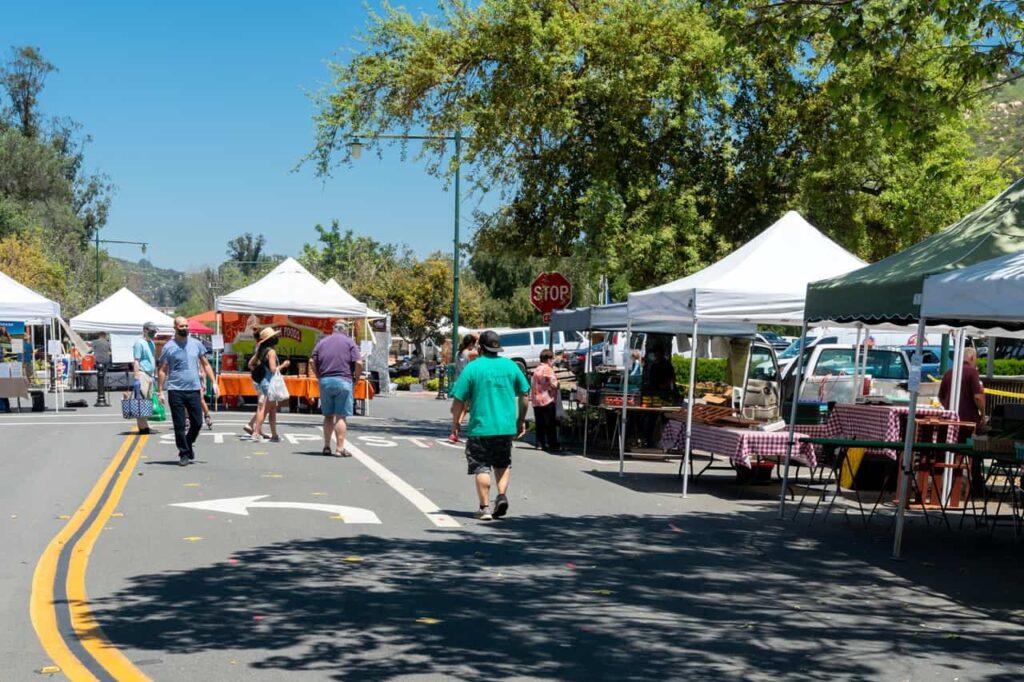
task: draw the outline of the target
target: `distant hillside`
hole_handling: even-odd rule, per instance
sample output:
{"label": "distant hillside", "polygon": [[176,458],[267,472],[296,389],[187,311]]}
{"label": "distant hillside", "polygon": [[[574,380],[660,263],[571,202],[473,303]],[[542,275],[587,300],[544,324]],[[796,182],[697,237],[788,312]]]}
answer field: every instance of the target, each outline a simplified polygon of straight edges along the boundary
{"label": "distant hillside", "polygon": [[987,124],[974,134],[976,148],[975,155],[979,157],[994,156],[1002,162],[1000,170],[1009,183],[1024,175],[1024,80],[1019,80],[1004,86],[994,91],[982,111],[983,118]]}
{"label": "distant hillside", "polygon": [[184,273],[171,269],[156,268],[146,259],[133,262],[117,258],[111,258],[121,269],[124,279],[124,286],[139,296],[149,304],[159,308],[174,308],[189,298],[184,279]]}

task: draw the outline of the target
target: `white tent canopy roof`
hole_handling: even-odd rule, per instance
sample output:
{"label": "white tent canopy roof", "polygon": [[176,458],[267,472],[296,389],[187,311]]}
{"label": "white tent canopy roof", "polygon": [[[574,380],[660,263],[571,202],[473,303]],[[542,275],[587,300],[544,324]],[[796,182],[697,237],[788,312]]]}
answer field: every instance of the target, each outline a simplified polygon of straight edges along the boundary
{"label": "white tent canopy roof", "polygon": [[70,320],[71,329],[81,332],[105,332],[115,334],[130,334],[141,335],[143,325],[148,322],[155,323],[160,332],[173,333],[173,318],[157,310],[126,288],[122,288],[111,296]]}
{"label": "white tent canopy roof", "polygon": [[790,211],[752,240],[713,265],[681,279],[643,291],[630,293],[628,299],[628,315],[637,329],[649,322],[692,324],[693,320],[741,321],[750,323],[800,325],[803,320],[807,285],[811,282],[836,276],[858,269],[867,264],[824,235],[794,211]]}
{"label": "white tent canopy roof", "polygon": [[367,307],[353,298],[350,302],[342,301],[322,283],[293,258],[287,258],[269,273],[253,284],[216,299],[215,308],[218,312],[226,311],[250,314],[272,315],[277,314],[329,318],[366,317]]}
{"label": "white tent canopy roof", "polygon": [[921,315],[930,322],[935,321],[949,324],[968,323],[973,327],[991,330],[993,336],[1021,336],[1019,329],[1024,328],[1024,252],[997,257],[957,271],[925,278],[921,306]]}
{"label": "white tent canopy roof", "polygon": [[60,317],[60,305],[48,299],[25,286],[0,271],[0,320],[5,320],[21,322],[32,320],[48,320]]}
{"label": "white tent canopy roof", "polygon": [[[324,286],[332,295],[336,297],[339,303],[343,303],[347,305],[365,305],[361,303],[338,283],[333,277],[326,282]],[[366,307],[366,318],[377,319],[387,317],[384,315]]]}
{"label": "white tent canopy roof", "polygon": [[[622,302],[563,311],[555,311],[552,315],[550,327],[552,331],[624,331],[627,327],[627,303]],[[700,326],[698,330],[701,335],[714,336],[753,336],[756,332],[756,324],[746,322],[714,321]],[[638,333],[667,333],[672,334],[692,332],[692,321],[643,320],[642,322],[633,321],[632,331]]]}

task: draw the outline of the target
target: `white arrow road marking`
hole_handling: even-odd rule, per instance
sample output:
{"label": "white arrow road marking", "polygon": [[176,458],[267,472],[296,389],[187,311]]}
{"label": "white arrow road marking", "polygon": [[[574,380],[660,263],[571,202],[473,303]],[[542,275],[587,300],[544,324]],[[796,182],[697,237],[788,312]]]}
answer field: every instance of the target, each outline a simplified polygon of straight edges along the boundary
{"label": "white arrow road marking", "polygon": [[458,528],[462,526],[449,515],[444,513],[440,508],[424,495],[381,464],[352,444],[352,440],[347,440],[345,447],[353,457],[369,469],[397,492],[403,496],[425,515],[436,526],[442,528]]}
{"label": "white arrow road marking", "polygon": [[319,503],[297,502],[261,502],[268,495],[259,495],[184,503],[173,503],[169,505],[188,508],[247,516],[249,508],[276,508],[299,509],[319,511],[341,516],[346,524],[382,524],[375,512],[363,508]]}

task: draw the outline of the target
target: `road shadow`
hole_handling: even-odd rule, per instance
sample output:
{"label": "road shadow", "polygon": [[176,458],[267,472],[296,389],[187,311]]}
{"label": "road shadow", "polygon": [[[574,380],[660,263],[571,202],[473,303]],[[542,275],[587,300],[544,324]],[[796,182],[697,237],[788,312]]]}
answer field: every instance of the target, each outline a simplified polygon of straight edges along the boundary
{"label": "road shadow", "polygon": [[889,559],[889,534],[830,526],[811,529],[777,521],[769,510],[725,514],[697,513],[668,517],[624,515],[512,517],[471,534],[436,533],[418,538],[360,536],[301,539],[242,550],[222,561],[183,571],[162,571],[130,578],[124,590],[90,602],[97,621],[116,648],[177,654],[238,650],[260,657],[252,667],[275,672],[314,671],[335,680],[417,678],[605,680],[715,679],[929,679],[937,669],[946,678],[1015,679],[1024,661],[1024,597],[1019,589],[1019,546],[959,536],[939,544],[910,527],[906,543],[911,558],[900,563]]}

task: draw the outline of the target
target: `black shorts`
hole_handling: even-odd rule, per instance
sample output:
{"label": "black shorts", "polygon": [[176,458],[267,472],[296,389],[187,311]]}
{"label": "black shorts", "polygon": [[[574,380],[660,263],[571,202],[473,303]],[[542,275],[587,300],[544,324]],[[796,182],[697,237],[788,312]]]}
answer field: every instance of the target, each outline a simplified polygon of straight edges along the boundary
{"label": "black shorts", "polygon": [[468,467],[467,474],[474,475],[480,473],[491,473],[492,469],[508,468],[511,464],[511,456],[513,436],[492,436],[490,437],[468,437],[466,444],[466,456]]}

